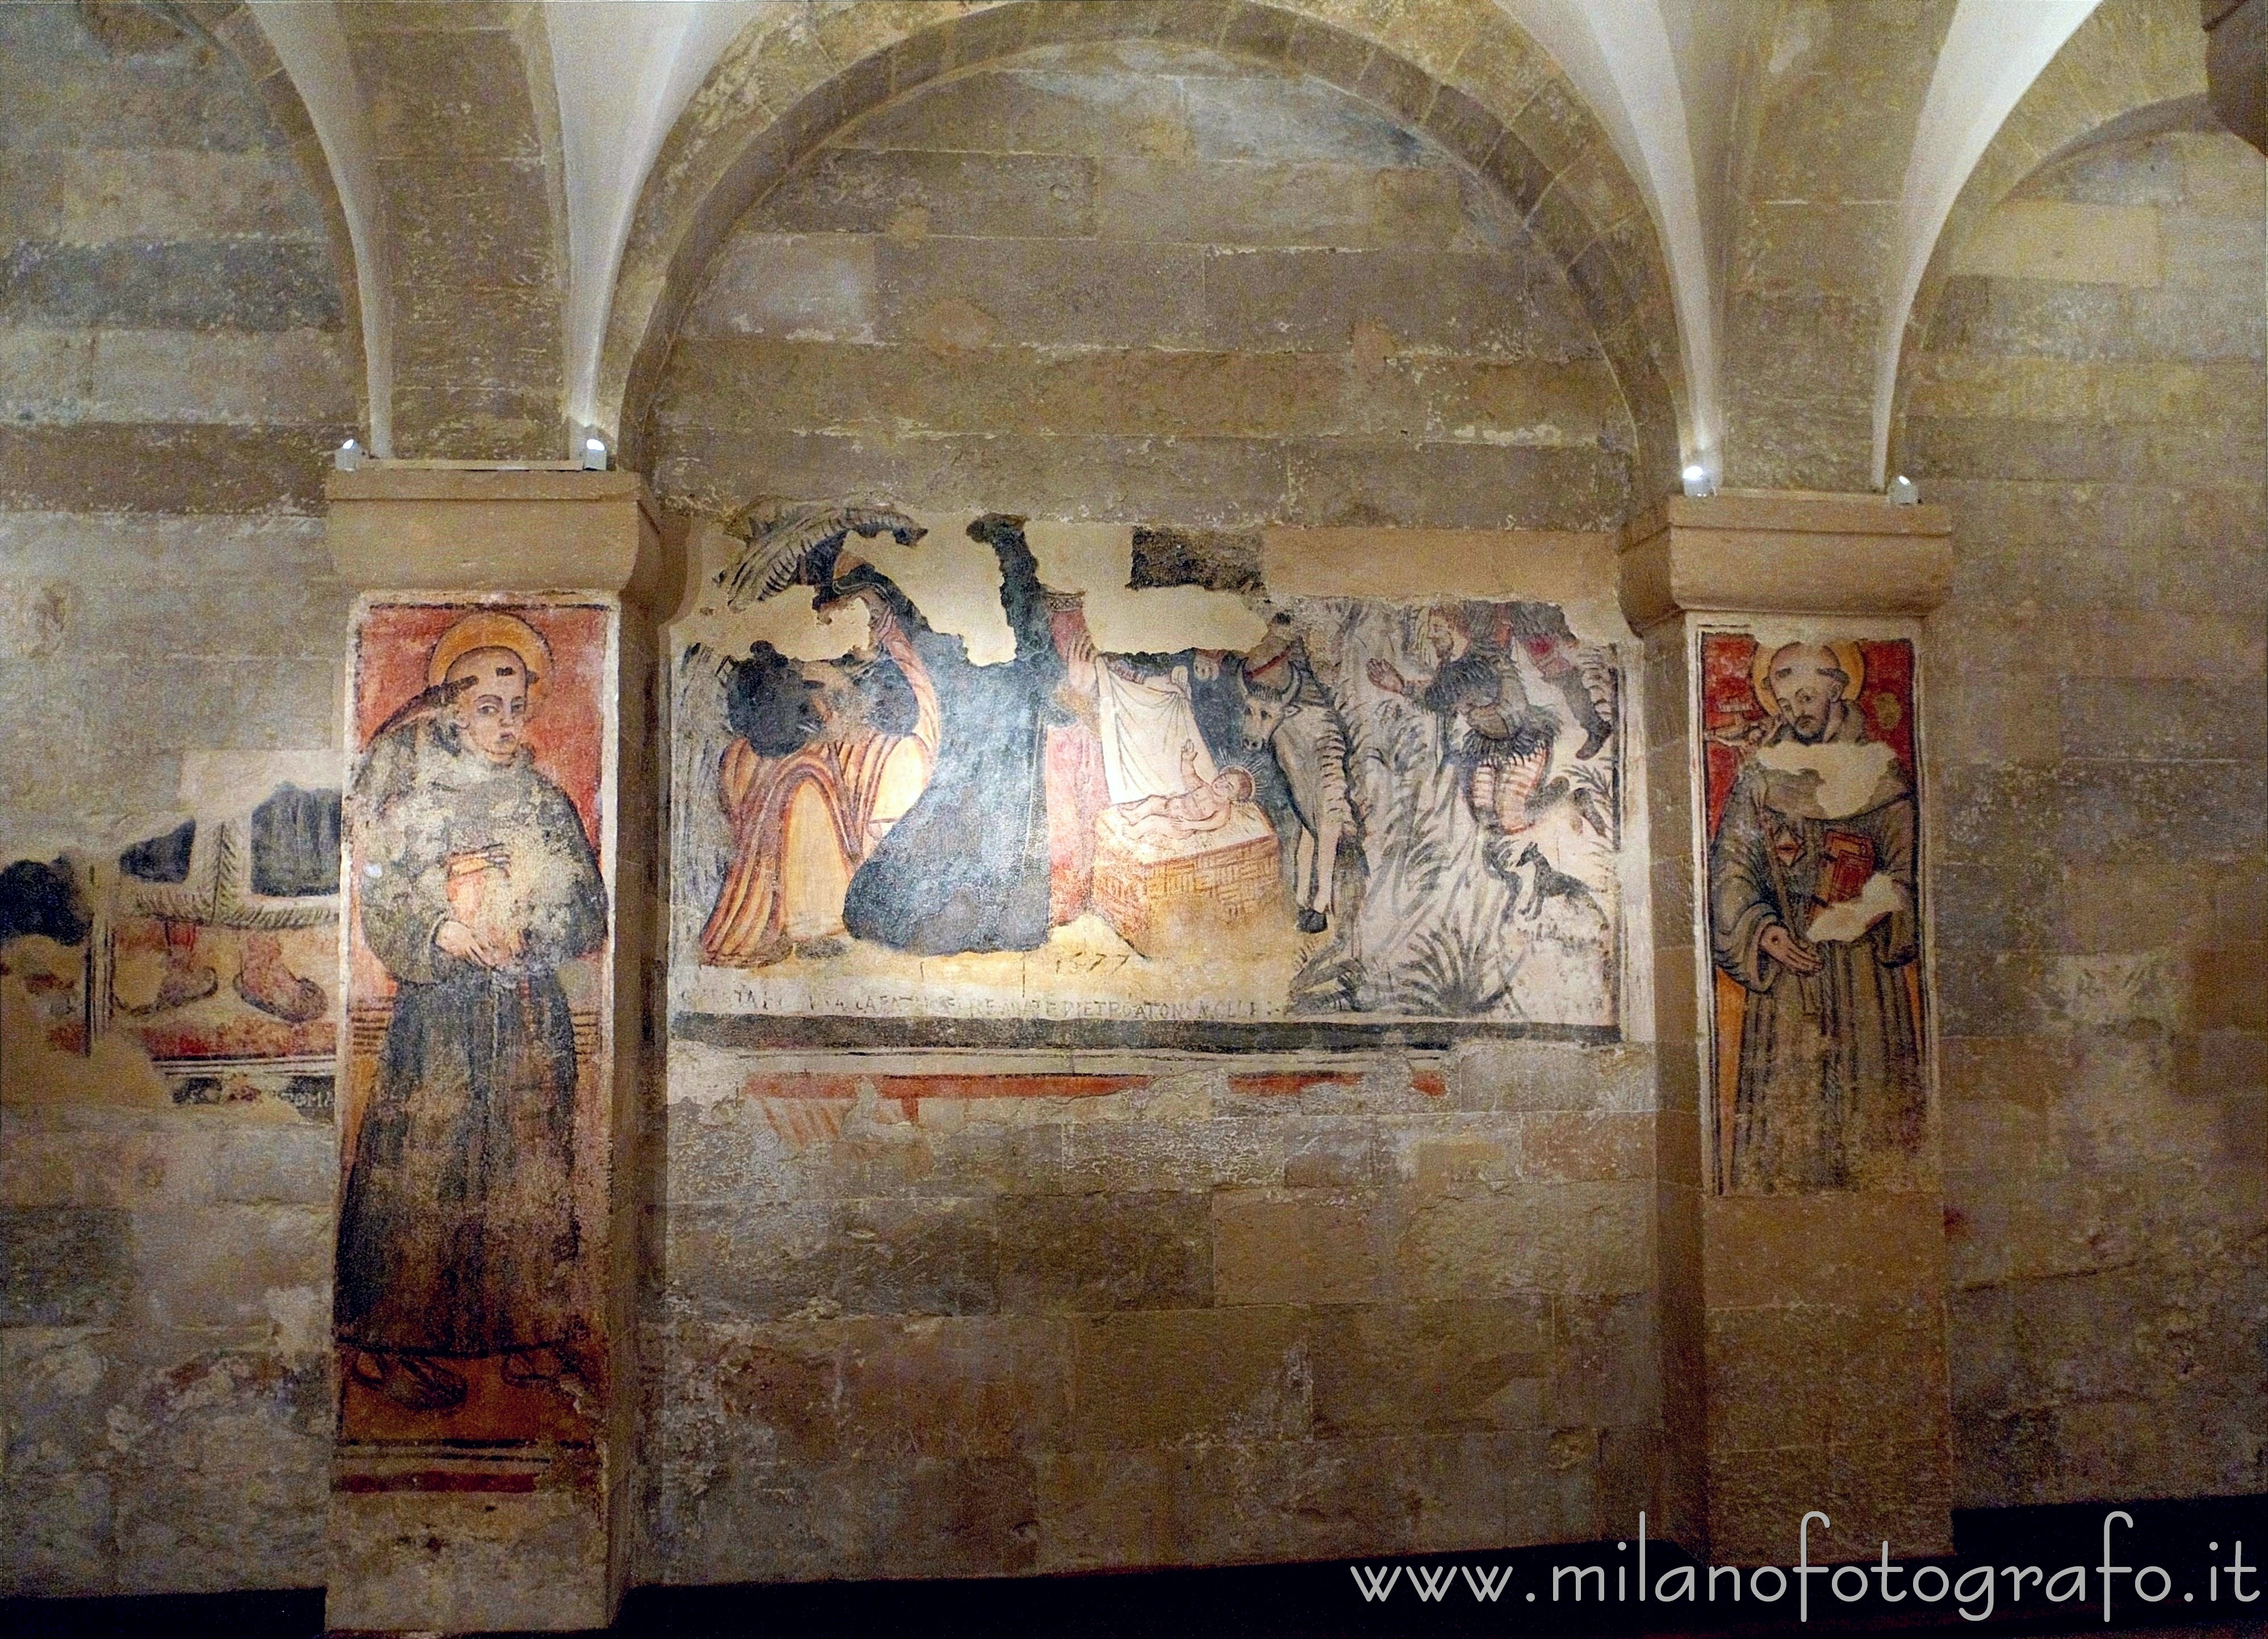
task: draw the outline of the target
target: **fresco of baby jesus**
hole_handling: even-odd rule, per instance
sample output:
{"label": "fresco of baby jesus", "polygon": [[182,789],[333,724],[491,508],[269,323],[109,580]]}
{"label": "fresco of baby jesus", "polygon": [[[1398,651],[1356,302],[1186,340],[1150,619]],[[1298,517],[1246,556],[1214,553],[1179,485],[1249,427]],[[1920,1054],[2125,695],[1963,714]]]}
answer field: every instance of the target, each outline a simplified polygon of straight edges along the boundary
{"label": "fresco of baby jesus", "polygon": [[1209,782],[1200,775],[1196,742],[1184,741],[1179,757],[1182,789],[1174,795],[1152,795],[1116,808],[1122,828],[1129,837],[1155,845],[1177,838],[1219,831],[1228,823],[1239,804],[1251,801],[1256,785],[1248,771],[1233,764]]}

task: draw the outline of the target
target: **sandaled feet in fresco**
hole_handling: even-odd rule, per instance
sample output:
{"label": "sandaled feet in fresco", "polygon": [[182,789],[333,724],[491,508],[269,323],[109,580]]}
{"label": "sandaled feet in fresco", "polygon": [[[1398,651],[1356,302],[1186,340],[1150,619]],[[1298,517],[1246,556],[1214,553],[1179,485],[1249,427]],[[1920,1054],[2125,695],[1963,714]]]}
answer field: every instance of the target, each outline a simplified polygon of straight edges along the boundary
{"label": "sandaled feet in fresco", "polygon": [[247,938],[241,969],[234,984],[238,994],[249,1004],[286,1023],[303,1023],[322,1017],[329,1007],[328,996],[319,983],[293,973],[284,963],[280,943],[273,934],[254,934]]}
{"label": "sandaled feet in fresco", "polygon": [[357,1350],[350,1355],[350,1369],[355,1379],[394,1403],[414,1411],[444,1411],[454,1409],[466,1399],[466,1380],[453,1370],[432,1359],[407,1355],[380,1354]]}
{"label": "sandaled feet in fresco", "polygon": [[500,1373],[504,1382],[518,1386],[550,1385],[556,1384],[567,1368],[560,1351],[546,1346],[510,1352],[502,1357]]}
{"label": "sandaled feet in fresco", "polygon": [[144,1017],[183,1007],[213,995],[219,986],[216,970],[207,967],[198,969],[173,968],[164,974],[151,1001],[137,1005],[120,1005],[118,1011],[126,1016]]}

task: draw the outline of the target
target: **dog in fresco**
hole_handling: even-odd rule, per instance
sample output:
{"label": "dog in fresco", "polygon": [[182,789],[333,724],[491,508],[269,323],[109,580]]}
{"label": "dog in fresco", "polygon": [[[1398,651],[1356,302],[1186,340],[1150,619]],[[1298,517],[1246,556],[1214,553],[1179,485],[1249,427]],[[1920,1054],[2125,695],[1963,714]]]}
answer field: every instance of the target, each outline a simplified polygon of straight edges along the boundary
{"label": "dog in fresco", "polygon": [[1530,842],[1513,862],[1513,868],[1534,867],[1526,913],[1530,920],[1539,919],[1548,899],[1563,898],[1571,904],[1582,906],[1597,914],[1604,915],[1589,887],[1579,878],[1555,867],[1535,844]]}

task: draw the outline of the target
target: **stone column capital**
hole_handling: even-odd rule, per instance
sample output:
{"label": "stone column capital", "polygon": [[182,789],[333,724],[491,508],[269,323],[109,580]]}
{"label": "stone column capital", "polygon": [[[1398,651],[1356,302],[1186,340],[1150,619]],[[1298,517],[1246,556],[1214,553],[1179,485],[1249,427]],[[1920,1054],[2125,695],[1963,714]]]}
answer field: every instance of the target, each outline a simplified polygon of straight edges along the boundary
{"label": "stone column capital", "polygon": [[1949,510],[1940,506],[1896,506],[1879,495],[1791,491],[1727,491],[1706,498],[1669,497],[1635,517],[1624,530],[1616,565],[1619,602],[1633,628],[1643,632],[1684,612],[1761,615],[1926,615],[1941,602],[1950,587],[1954,561]]}
{"label": "stone column capital", "polygon": [[667,528],[641,474],[629,471],[591,471],[563,464],[480,465],[459,461],[371,461],[352,471],[334,471],[326,476],[327,535],[336,575],[357,591],[446,590],[453,592],[593,592],[616,594],[655,614],[673,611],[682,565],[681,531]]}

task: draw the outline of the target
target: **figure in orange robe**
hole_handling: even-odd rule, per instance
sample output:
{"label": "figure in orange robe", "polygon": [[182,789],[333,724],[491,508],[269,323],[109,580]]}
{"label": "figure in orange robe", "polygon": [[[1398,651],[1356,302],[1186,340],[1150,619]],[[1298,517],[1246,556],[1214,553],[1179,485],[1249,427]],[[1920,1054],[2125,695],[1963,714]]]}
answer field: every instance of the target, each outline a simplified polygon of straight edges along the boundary
{"label": "figure in orange robe", "polygon": [[1063,926],[1087,911],[1092,895],[1097,817],[1110,803],[1097,723],[1098,657],[1083,615],[1083,594],[1049,594],[1049,625],[1057,650],[1065,663],[1065,679],[1055,690],[1053,705],[1063,721],[1049,720],[1045,731],[1044,788],[1049,861],[1049,927]]}
{"label": "figure in orange robe", "polygon": [[845,720],[820,710],[815,735],[792,749],[768,755],[743,735],[726,746],[718,769],[718,797],[733,831],[733,859],[702,937],[705,963],[750,968],[780,961],[804,947],[825,950],[844,935],[842,910],[851,874],[926,786],[935,761],[940,719],[932,679],[895,617],[877,599],[868,601],[877,648],[895,664],[913,698],[914,721],[909,733],[882,732],[852,713]]}

